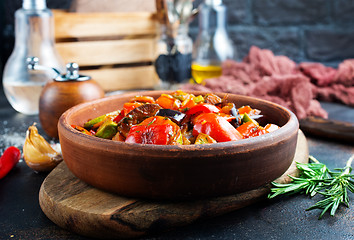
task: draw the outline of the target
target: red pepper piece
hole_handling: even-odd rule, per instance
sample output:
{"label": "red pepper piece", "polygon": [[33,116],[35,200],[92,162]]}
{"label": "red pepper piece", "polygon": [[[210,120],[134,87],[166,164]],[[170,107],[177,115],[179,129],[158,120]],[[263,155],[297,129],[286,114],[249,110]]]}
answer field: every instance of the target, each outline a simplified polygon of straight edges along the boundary
{"label": "red pepper piece", "polygon": [[77,130],[83,133],[88,135],[92,135],[91,130],[89,131],[82,127],[77,125],[72,125],[70,126]]}
{"label": "red pepper piece", "polygon": [[123,109],[118,116],[113,119],[113,121],[117,123],[126,116],[125,115],[124,110]]}
{"label": "red pepper piece", "polygon": [[187,111],[193,107],[197,105],[197,104],[194,100],[195,97],[193,95],[189,94],[184,101],[183,101],[179,110],[183,112]]}
{"label": "red pepper piece", "polygon": [[173,96],[166,94],[162,94],[156,101],[157,104],[163,108],[175,110],[178,110],[181,106],[181,101],[179,99],[175,99]]}
{"label": "red pepper piece", "polygon": [[181,136],[180,130],[177,124],[176,124],[167,118],[159,116],[154,116],[156,117],[151,117],[143,121],[140,125],[136,125],[131,128],[125,142],[132,143],[153,144],[162,145],[177,144],[181,144],[179,137]]}
{"label": "red pepper piece", "polygon": [[131,103],[136,102],[144,103],[148,103],[155,104],[155,101],[153,97],[147,96],[136,96],[131,99],[130,100]]}
{"label": "red pepper piece", "polygon": [[193,128],[193,135],[197,137],[199,133],[204,133],[208,135],[214,139],[218,142],[233,141],[243,139],[243,137],[225,118],[214,113],[202,113],[194,120],[195,124]]}
{"label": "red pepper piece", "polygon": [[145,103],[137,102],[127,102],[129,103],[125,103],[123,107],[124,115],[125,116],[131,111],[136,108],[144,104]]}
{"label": "red pepper piece", "polygon": [[19,160],[21,156],[21,153],[19,149],[13,146],[9,146],[4,152],[0,159],[0,179],[1,179],[6,176],[11,169],[16,165]]}
{"label": "red pepper piece", "polygon": [[125,142],[132,143],[152,144],[163,145],[168,145],[172,137],[168,134],[172,132],[173,132],[173,126],[169,125],[165,124],[167,125],[155,125],[149,126],[137,125],[132,127],[125,141]]}
{"label": "red pepper piece", "polygon": [[199,104],[193,107],[186,112],[186,114],[190,116],[190,115],[194,115],[202,113],[219,113],[220,111],[220,109],[214,105],[205,103],[201,104]]}
{"label": "red pepper piece", "polygon": [[245,137],[243,138],[247,138],[251,137],[252,134],[258,130],[258,126],[253,122],[251,121],[243,123],[241,126],[240,126],[236,129]]}
{"label": "red pepper piece", "polygon": [[263,135],[269,132],[266,131],[268,130],[263,129],[265,128],[259,127],[258,128],[258,129],[251,134],[250,133],[250,137],[254,137]]}
{"label": "red pepper piece", "polygon": [[247,106],[243,106],[239,108],[238,109],[239,114],[242,114],[247,113],[247,114],[251,112],[252,110],[252,108],[250,106],[246,105]]}

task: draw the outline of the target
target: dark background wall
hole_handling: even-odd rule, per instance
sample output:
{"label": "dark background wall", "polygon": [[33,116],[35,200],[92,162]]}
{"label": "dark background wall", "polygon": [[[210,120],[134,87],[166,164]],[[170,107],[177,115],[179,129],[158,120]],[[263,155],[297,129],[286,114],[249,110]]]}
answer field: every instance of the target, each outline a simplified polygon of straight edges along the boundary
{"label": "dark background wall", "polygon": [[[349,58],[354,58],[354,0],[225,0],[223,1],[228,7],[228,22],[230,34],[237,48],[240,58],[242,58],[248,53],[250,46],[254,45],[272,50],[276,55],[285,55],[297,62],[304,61],[315,61],[335,66],[344,59]],[[195,2],[202,2],[198,0]]]}
{"label": "dark background wall", "polygon": [[[250,46],[254,45],[272,50],[277,55],[285,55],[297,62],[304,61],[312,61],[321,62],[327,65],[335,66],[341,61],[347,58],[354,58],[354,0],[223,0],[228,7],[228,22],[230,35],[238,51],[239,61],[248,53]],[[14,38],[14,14],[15,10],[21,7],[22,0],[0,0],[0,40],[1,70],[12,50]],[[59,8],[64,9],[69,8],[71,0],[47,0],[47,4],[49,8]],[[197,18],[192,22],[190,32],[194,39],[198,31]],[[196,5],[203,0],[195,0]]]}

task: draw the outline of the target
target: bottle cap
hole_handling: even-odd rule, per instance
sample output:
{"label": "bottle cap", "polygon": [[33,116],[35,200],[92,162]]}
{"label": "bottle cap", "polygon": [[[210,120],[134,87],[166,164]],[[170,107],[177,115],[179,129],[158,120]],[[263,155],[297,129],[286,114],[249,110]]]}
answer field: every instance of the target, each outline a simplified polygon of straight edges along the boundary
{"label": "bottle cap", "polygon": [[28,10],[42,10],[47,8],[46,4],[46,0],[23,0],[22,8]]}

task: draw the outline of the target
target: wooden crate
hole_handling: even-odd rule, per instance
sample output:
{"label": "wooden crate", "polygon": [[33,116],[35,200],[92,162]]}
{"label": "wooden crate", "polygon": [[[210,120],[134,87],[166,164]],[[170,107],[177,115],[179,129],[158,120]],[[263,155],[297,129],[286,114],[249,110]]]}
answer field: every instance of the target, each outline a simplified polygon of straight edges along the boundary
{"label": "wooden crate", "polygon": [[123,13],[84,13],[68,12],[57,10],[53,10],[54,15],[56,47],[65,62],[75,62],[79,64],[81,74],[89,75],[102,86],[106,92],[118,90],[141,89],[146,89],[153,88],[159,81],[154,69],[153,62],[156,57],[155,51],[156,35],[156,24],[153,13],[145,12]]}

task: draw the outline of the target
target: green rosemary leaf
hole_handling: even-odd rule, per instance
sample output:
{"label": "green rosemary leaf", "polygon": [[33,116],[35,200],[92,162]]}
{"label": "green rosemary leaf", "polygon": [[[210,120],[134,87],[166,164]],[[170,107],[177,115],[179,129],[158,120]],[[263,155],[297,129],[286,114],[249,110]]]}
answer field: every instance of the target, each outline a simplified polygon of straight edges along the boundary
{"label": "green rosemary leaf", "polygon": [[332,216],[334,216],[335,213],[338,208],[340,203],[341,203],[341,199],[339,198],[338,198],[334,201],[334,205],[333,203],[330,214]]}
{"label": "green rosemary leaf", "polygon": [[279,195],[299,193],[304,193],[313,197],[317,192],[325,198],[317,202],[305,211],[316,209],[323,209],[318,219],[321,219],[326,212],[330,210],[330,215],[333,216],[341,204],[349,207],[349,203],[348,190],[354,193],[354,183],[351,165],[354,159],[354,155],[352,155],[347,162],[345,168],[337,168],[331,171],[327,168],[325,164],[320,163],[317,159],[310,155],[309,159],[314,163],[295,163],[300,172],[299,177],[289,176],[292,180],[291,182],[286,184],[272,183],[271,193],[268,196],[268,198],[273,198]]}
{"label": "green rosemary leaf", "polygon": [[282,185],[284,186],[279,186],[283,184],[274,183],[271,184],[275,185],[276,184],[278,187],[278,189],[274,191],[270,190],[275,193],[274,194],[270,194],[269,193],[268,198],[271,198],[270,199],[282,194],[293,194],[297,192],[302,190],[302,189],[308,185],[308,183],[306,182],[301,182],[303,183],[293,184],[289,184],[291,185],[285,184]]}
{"label": "green rosemary leaf", "polygon": [[334,203],[332,201],[330,204],[329,202],[329,206],[328,204],[321,213],[318,219],[321,219],[323,216],[327,211]]}
{"label": "green rosemary leaf", "polygon": [[348,182],[348,186],[347,186],[349,190],[353,193],[354,193],[354,181],[353,181],[349,179]]}
{"label": "green rosemary leaf", "polygon": [[348,207],[349,207],[349,200],[347,190],[348,189],[344,188],[343,201],[344,204]]}

